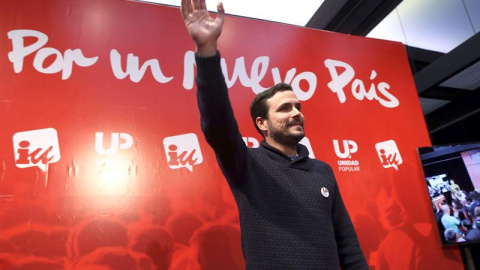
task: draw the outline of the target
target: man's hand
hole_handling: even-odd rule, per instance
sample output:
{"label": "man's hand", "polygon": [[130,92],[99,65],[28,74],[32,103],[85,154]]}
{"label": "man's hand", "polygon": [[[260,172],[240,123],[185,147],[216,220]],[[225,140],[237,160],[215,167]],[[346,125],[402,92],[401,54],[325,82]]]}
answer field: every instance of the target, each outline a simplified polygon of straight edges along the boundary
{"label": "man's hand", "polygon": [[217,4],[218,13],[216,18],[211,17],[206,7],[205,0],[181,0],[181,12],[188,32],[195,42],[196,46],[196,53],[201,56],[206,57],[215,55],[217,50],[217,40],[221,33],[223,25],[225,13],[221,2]]}

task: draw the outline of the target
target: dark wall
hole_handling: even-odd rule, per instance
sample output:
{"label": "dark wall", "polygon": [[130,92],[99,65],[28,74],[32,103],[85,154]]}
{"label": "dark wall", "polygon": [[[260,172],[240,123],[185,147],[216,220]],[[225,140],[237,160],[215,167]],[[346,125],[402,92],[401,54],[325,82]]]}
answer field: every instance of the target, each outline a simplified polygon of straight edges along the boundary
{"label": "dark wall", "polygon": [[477,113],[469,117],[459,121],[451,125],[433,133],[430,133],[430,137],[433,145],[438,145],[458,143],[473,142],[480,141],[480,113]]}

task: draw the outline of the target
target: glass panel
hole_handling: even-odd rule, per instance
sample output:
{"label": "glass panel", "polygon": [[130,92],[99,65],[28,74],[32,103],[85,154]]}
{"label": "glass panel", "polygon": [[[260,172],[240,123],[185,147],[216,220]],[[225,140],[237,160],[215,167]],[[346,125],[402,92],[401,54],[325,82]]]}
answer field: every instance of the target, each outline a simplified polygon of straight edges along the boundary
{"label": "glass panel", "polygon": [[[391,25],[392,19],[388,17],[369,33],[368,37],[372,37],[393,40],[401,41],[410,46],[446,53],[465,41],[475,33],[474,31],[463,0],[404,0],[393,13],[397,11],[404,38],[399,34],[397,21]],[[467,0],[468,1],[477,1],[471,5],[472,10],[469,15],[478,17],[479,4],[478,0]],[[397,35],[394,39],[390,35]],[[390,27],[383,24],[391,24]],[[381,28],[382,31],[376,30]]]}
{"label": "glass panel", "polygon": [[420,99],[422,110],[424,114],[425,115],[445,105],[449,103],[451,101],[434,99],[426,98],[420,98]]}
{"label": "glass panel", "polygon": [[389,15],[370,32],[367,37],[401,42],[406,44],[405,36],[404,35],[399,16],[397,10],[393,10]]}
{"label": "glass panel", "polygon": [[471,21],[474,28],[474,30],[477,34],[480,30],[480,1],[478,0],[464,0],[465,5]]}

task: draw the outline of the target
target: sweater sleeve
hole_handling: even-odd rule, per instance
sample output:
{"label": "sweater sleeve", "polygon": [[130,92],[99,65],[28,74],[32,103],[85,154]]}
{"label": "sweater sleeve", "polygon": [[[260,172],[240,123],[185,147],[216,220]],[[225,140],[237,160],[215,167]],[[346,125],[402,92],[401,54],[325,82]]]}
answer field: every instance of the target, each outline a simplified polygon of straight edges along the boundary
{"label": "sweater sleeve", "polygon": [[196,78],[197,90],[197,98],[201,119],[201,128],[207,141],[216,153],[217,160],[221,169],[227,180],[231,184],[239,184],[244,178],[241,173],[244,172],[245,162],[247,155],[247,148],[242,138],[237,125],[228,95],[228,89],[221,68],[219,51],[214,57],[201,57],[196,55],[197,74]]}
{"label": "sweater sleeve", "polygon": [[332,213],[333,222],[334,222],[335,235],[341,267],[343,269],[350,269],[354,270],[361,269],[369,269],[369,268],[360,245],[354,228],[348,213],[343,202],[338,186],[336,186],[335,193],[335,200]]}

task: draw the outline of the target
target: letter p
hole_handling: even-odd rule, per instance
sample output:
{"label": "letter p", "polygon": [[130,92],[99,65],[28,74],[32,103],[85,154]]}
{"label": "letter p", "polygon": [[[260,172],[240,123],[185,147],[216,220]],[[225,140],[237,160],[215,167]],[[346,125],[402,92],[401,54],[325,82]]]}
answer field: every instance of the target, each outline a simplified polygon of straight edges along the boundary
{"label": "letter p", "polygon": [[[48,40],[48,36],[38,31],[32,30],[13,30],[8,32],[8,38],[12,40],[12,44],[13,50],[7,54],[9,59],[13,64],[15,73],[20,73],[23,69],[23,63],[26,56],[31,54],[36,51],[42,47],[46,44]],[[37,41],[30,45],[26,46],[25,47],[24,40],[25,37],[33,37],[37,38]]]}

